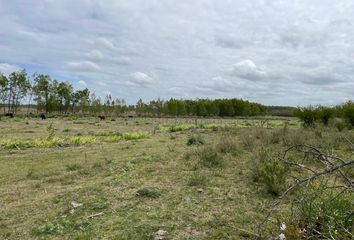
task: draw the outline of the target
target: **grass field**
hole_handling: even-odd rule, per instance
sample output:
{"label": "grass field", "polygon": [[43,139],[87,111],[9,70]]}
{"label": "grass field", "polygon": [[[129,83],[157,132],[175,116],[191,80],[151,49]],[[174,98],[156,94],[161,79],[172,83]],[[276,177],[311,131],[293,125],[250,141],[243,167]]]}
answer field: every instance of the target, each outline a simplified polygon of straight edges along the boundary
{"label": "grass field", "polygon": [[[0,239],[247,239],[253,236],[246,232],[257,232],[259,224],[265,217],[271,204],[277,198],[268,192],[262,183],[255,181],[252,172],[254,160],[262,149],[266,147],[274,152],[280,151],[293,144],[306,143],[325,148],[330,148],[345,157],[351,156],[351,152],[341,139],[343,134],[353,139],[354,135],[349,131],[340,132],[321,128],[312,130],[303,130],[296,119],[274,119],[265,124],[260,119],[207,119],[199,120],[196,126],[195,119],[158,119],[142,118],[130,119],[118,118],[113,120],[99,121],[93,118],[49,119],[43,121],[36,119],[15,119],[0,120]],[[269,228],[278,228],[277,222]],[[287,212],[287,204],[282,208]]]}

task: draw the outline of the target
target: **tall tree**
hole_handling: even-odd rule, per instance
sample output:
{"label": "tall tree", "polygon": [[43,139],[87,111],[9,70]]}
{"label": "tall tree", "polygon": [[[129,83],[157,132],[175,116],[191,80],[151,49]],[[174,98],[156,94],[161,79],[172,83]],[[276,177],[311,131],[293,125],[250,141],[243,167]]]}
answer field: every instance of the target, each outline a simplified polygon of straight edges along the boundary
{"label": "tall tree", "polygon": [[39,74],[35,73],[37,74],[34,74],[34,82],[33,91],[35,95],[35,99],[37,103],[37,108],[40,110],[44,110],[47,114],[49,111],[49,100],[50,94],[52,81],[49,75]]}
{"label": "tall tree", "polygon": [[5,102],[7,98],[8,92],[8,84],[9,82],[6,76],[0,72],[0,103],[2,106],[4,110],[4,114],[6,110],[5,106]]}
{"label": "tall tree", "polygon": [[8,105],[8,112],[15,113],[16,113],[17,110],[19,105],[22,100],[27,94],[30,89],[31,89],[31,85],[26,72],[25,70],[21,70],[21,71],[14,72],[9,75],[9,84]]}

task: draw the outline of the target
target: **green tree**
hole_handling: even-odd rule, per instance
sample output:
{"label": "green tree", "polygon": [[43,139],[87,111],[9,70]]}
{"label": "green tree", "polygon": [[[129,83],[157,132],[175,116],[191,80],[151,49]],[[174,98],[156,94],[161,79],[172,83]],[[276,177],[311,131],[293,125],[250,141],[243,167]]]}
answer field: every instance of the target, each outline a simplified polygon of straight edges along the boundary
{"label": "green tree", "polygon": [[33,91],[35,95],[35,99],[37,103],[37,107],[40,111],[44,109],[47,114],[49,111],[49,99],[51,91],[51,87],[52,81],[49,75],[39,74],[35,73],[37,74],[34,74],[34,82]]}
{"label": "green tree", "polygon": [[8,112],[16,113],[18,107],[23,98],[27,95],[28,91],[31,89],[31,85],[26,72],[25,70],[21,70],[21,71],[14,72],[10,74],[8,79],[9,81],[8,108]]}
{"label": "green tree", "polygon": [[0,103],[2,106],[4,110],[4,114],[6,110],[5,107],[5,102],[7,98],[8,92],[8,85],[9,81],[8,81],[7,77],[0,72]]}

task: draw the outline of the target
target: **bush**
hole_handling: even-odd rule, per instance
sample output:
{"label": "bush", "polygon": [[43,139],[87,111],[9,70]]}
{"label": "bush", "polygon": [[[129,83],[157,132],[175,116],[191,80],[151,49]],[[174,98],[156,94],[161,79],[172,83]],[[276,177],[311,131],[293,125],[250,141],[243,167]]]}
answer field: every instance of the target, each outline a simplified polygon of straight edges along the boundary
{"label": "bush", "polygon": [[183,131],[195,128],[195,125],[179,124],[177,125],[170,126],[170,129],[169,127],[170,132],[176,132]]}
{"label": "bush", "polygon": [[311,106],[307,107],[305,107],[296,109],[294,113],[295,116],[299,118],[302,122],[304,127],[314,127],[317,113],[316,114],[316,109]]}
{"label": "bush", "polygon": [[345,117],[351,125],[352,126],[354,126],[354,102],[350,101],[348,101],[348,102],[342,105],[341,110],[343,117]]}
{"label": "bush", "polygon": [[317,117],[324,125],[328,126],[329,122],[329,120],[333,117],[335,112],[333,108],[326,107],[320,106],[322,107],[317,108]]}
{"label": "bush", "polygon": [[71,144],[73,144],[77,146],[85,144],[93,143],[96,142],[96,138],[90,137],[71,137],[66,140]]}
{"label": "bush", "polygon": [[123,138],[126,140],[133,140],[145,138],[149,136],[149,132],[141,132],[139,133],[125,133],[123,134]]}
{"label": "bush", "polygon": [[267,189],[267,192],[273,195],[278,196],[284,190],[286,183],[286,177],[287,167],[277,159],[271,156],[271,154],[267,149],[262,148],[258,154],[256,161],[253,166],[253,177],[254,181],[258,181],[264,183]]}
{"label": "bush", "polygon": [[118,142],[123,138],[119,136],[109,136],[111,137],[107,137],[102,140],[105,142]]}
{"label": "bush", "polygon": [[152,187],[144,187],[146,188],[142,188],[137,191],[136,194],[138,197],[149,198],[157,198],[161,196],[161,191],[159,189]]}
{"label": "bush", "polygon": [[9,149],[23,149],[30,148],[34,146],[32,142],[21,140],[14,140],[4,139],[0,139],[0,148]]}
{"label": "bush", "polygon": [[[332,236],[336,239],[350,239],[350,235],[348,234],[352,229],[354,222],[354,218],[349,215],[353,210],[354,202],[354,196],[352,192],[340,190],[338,189],[326,191],[317,187],[310,187],[310,189],[301,194],[301,200],[296,202],[295,209],[295,220],[299,228],[305,228],[307,231],[303,234],[306,236],[315,236],[319,237],[324,236],[328,236],[328,239],[333,239],[329,236]],[[321,232],[321,236],[317,234]]]}
{"label": "bush", "polygon": [[205,186],[208,179],[207,177],[203,175],[199,172],[195,172],[190,178],[188,184],[190,186]]}
{"label": "bush", "polygon": [[223,159],[218,153],[215,148],[211,147],[203,147],[203,148],[198,150],[197,153],[197,155],[201,164],[207,167],[211,168],[215,167],[219,167],[223,165]]}
{"label": "bush", "polygon": [[230,153],[234,154],[238,153],[240,149],[239,146],[238,142],[235,139],[235,138],[224,136],[226,137],[221,138],[216,146],[218,152],[223,153]]}
{"label": "bush", "polygon": [[205,142],[203,138],[199,135],[197,136],[192,136],[188,138],[187,143],[188,146],[195,145],[203,145]]}
{"label": "bush", "polygon": [[336,120],[334,123],[335,128],[340,132],[342,132],[347,126],[347,125],[344,121],[340,120]]}

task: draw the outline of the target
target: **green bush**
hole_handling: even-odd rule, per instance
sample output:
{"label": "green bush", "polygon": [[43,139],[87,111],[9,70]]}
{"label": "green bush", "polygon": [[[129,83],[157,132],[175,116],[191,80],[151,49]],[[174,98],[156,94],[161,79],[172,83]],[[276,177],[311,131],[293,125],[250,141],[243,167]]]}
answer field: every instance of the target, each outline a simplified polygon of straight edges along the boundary
{"label": "green bush", "polygon": [[161,192],[158,188],[150,187],[146,187],[139,189],[136,193],[136,194],[138,197],[149,198],[157,198],[161,196]]}
{"label": "green bush", "polygon": [[348,102],[342,105],[341,110],[343,117],[346,118],[351,125],[352,126],[354,126],[354,102],[350,101],[348,101]]}
{"label": "green bush", "polygon": [[210,168],[217,167],[219,167],[223,165],[223,159],[216,150],[215,148],[211,147],[204,147],[198,150],[197,151],[197,155],[199,159],[199,162],[203,165]]}
{"label": "green bush", "polygon": [[253,177],[254,181],[262,182],[266,186],[267,192],[273,195],[277,196],[281,194],[284,189],[286,185],[286,177],[287,167],[281,162],[271,154],[269,150],[262,148],[259,152],[252,169]]}
{"label": "green bush", "polygon": [[295,202],[295,220],[297,223],[299,228],[306,228],[305,236],[315,236],[320,237],[319,233],[329,238],[327,239],[332,239],[330,236],[334,237],[333,239],[351,239],[349,232],[353,230],[354,218],[349,215],[353,210],[354,202],[354,192],[344,191],[337,189],[326,190],[316,187],[311,186],[309,191],[308,189],[302,193],[300,201]]}
{"label": "green bush", "polygon": [[235,138],[231,137],[228,137],[226,136],[221,138],[216,146],[217,151],[221,153],[230,153],[235,154],[239,153],[240,149],[239,143],[237,142]]}
{"label": "green bush", "polygon": [[307,107],[305,107],[296,109],[294,113],[294,115],[300,119],[301,120],[304,127],[314,127],[317,113],[315,108],[311,106]]}
{"label": "green bush", "polygon": [[187,143],[188,146],[195,145],[203,145],[205,142],[203,138],[199,135],[197,136],[192,136],[188,138]]}
{"label": "green bush", "polygon": [[0,148],[9,149],[24,149],[33,147],[35,145],[32,142],[23,140],[16,140],[4,139],[0,139]]}
{"label": "green bush", "polygon": [[140,132],[138,133],[125,133],[123,134],[123,138],[126,140],[133,140],[145,138],[149,136],[149,132]]}
{"label": "green bush", "polygon": [[183,131],[195,128],[195,125],[181,124],[176,125],[170,126],[169,131],[172,132],[176,132]]}
{"label": "green bush", "polygon": [[320,106],[316,110],[317,114],[317,118],[325,125],[328,126],[329,122],[330,119],[334,116],[335,110],[333,108]]}
{"label": "green bush", "polygon": [[205,186],[207,182],[208,178],[204,175],[203,175],[199,172],[195,172],[190,178],[188,184],[190,186]]}

